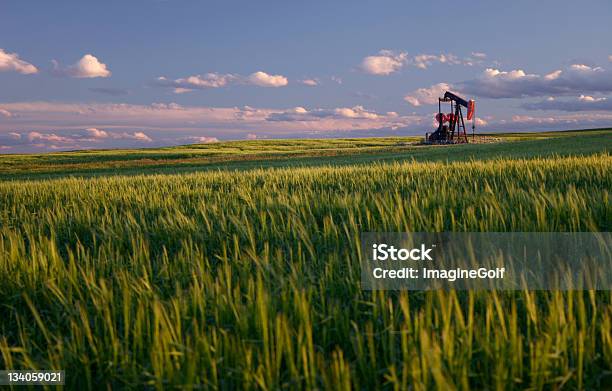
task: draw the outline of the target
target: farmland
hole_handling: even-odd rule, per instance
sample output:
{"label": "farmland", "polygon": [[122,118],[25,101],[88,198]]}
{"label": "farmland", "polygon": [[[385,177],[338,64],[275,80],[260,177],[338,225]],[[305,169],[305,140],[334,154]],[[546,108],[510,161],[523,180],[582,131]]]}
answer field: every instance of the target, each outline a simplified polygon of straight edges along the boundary
{"label": "farmland", "polygon": [[346,139],[280,140],[237,141],[134,150],[105,150],[62,152],[36,155],[10,155],[0,156],[0,179],[17,179],[80,176],[115,175],[119,174],[132,175],[163,173],[193,172],[207,170],[247,169],[277,167],[306,167],[330,165],[365,164],[376,162],[417,161],[464,161],[473,159],[488,160],[501,157],[510,158],[522,158],[556,156],[585,155],[608,151],[612,142],[612,129],[578,131],[494,134],[501,141],[495,144],[473,145],[458,145],[451,148],[436,146],[415,146],[423,137],[401,137]]}
{"label": "farmland", "polygon": [[410,146],[410,140],[386,139],[241,142],[132,151],[98,151],[0,157],[0,368],[65,368],[68,386],[84,389],[114,388],[295,389],[601,389],[612,384],[612,295],[610,291],[364,291],[360,287],[359,232],[517,231],[611,231],[612,214],[610,191],[612,185],[611,130],[561,134],[507,135],[497,144],[432,147]]}

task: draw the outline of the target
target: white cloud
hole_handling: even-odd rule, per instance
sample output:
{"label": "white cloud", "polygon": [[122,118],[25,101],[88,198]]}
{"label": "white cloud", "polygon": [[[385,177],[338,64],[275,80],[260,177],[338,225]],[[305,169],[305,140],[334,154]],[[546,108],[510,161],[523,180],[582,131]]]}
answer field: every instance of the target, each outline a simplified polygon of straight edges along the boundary
{"label": "white cloud", "polygon": [[207,73],[203,75],[195,75],[184,78],[174,79],[176,80],[170,80],[163,76],[156,79],[155,85],[174,88],[174,92],[178,94],[192,91],[196,89],[221,88],[226,86],[231,82],[238,79],[238,75],[229,74]]}
{"label": "white cloud", "polygon": [[11,112],[7,110],[0,108],[0,116],[2,116],[8,118],[12,117],[13,116]]}
{"label": "white cloud", "polygon": [[418,68],[422,69],[426,69],[432,64],[436,62],[438,63],[449,64],[455,65],[462,64],[462,61],[456,56],[452,54],[441,54],[437,55],[425,54],[421,54],[416,56],[412,59],[412,64]]}
{"label": "white cloud", "polygon": [[609,55],[608,57],[608,61],[611,62],[612,62],[612,55]]}
{"label": "white cloud", "polygon": [[[287,77],[280,75],[271,75],[260,71],[254,73],[247,77],[233,74],[207,73],[203,75],[197,75],[171,80],[163,76],[157,78],[153,84],[159,86],[173,88],[174,93],[180,94],[196,90],[227,87],[231,84],[249,84],[264,87],[280,87],[288,85]],[[303,81],[303,84],[308,84]]]}
{"label": "white cloud", "polygon": [[[72,136],[77,132],[81,132],[79,143],[96,143],[91,146],[110,147],[114,145],[130,146],[120,142],[147,138],[134,136],[135,131],[143,132],[157,144],[168,143],[168,145],[178,143],[182,137],[205,133],[206,136],[228,139],[244,138],[246,134],[253,133],[261,136],[291,137],[308,132],[328,132],[407,127],[421,125],[423,117],[416,115],[405,116],[392,112],[376,112],[360,106],[331,108],[305,108],[279,109],[244,107],[181,106],[173,103],[159,103],[148,105],[116,104],[103,103],[81,104],[46,102],[16,102],[2,105],[16,115],[9,121],[0,122],[0,133],[35,131],[41,133],[47,133],[49,129],[62,129],[55,134]],[[109,136],[104,139],[92,137],[95,133],[84,129],[104,130]],[[157,137],[149,137],[150,132],[156,132]]]}
{"label": "white cloud", "polygon": [[33,65],[27,62],[20,59],[18,53],[8,53],[0,48],[0,71],[14,71],[23,74],[33,74],[38,72],[38,69]]}
{"label": "white cloud", "polygon": [[545,75],[529,74],[522,70],[502,71],[490,68],[486,69],[480,77],[475,79],[457,83],[456,87],[467,94],[490,98],[520,98],[527,97],[569,95],[601,93],[612,93],[612,72],[601,67],[593,67],[583,64],[574,64],[563,70],[556,70]]}
{"label": "white cloud", "polygon": [[176,103],[172,102],[173,103],[153,103],[150,105],[153,109],[160,110],[182,110],[183,108],[184,107]]}
{"label": "white cloud", "polygon": [[439,83],[427,88],[420,88],[405,96],[404,100],[413,106],[420,106],[424,104],[434,104],[438,103],[438,98],[442,96],[447,91],[452,89],[451,85],[447,83]]}
{"label": "white cloud", "polygon": [[[87,136],[94,140],[112,139],[119,140],[132,140],[149,142],[153,141],[150,137],[143,132],[139,131],[131,133],[125,132],[118,133],[114,132],[109,132],[95,128],[87,128],[86,130]],[[78,139],[81,139],[77,136],[74,136]]]}
{"label": "white cloud", "polygon": [[485,53],[479,52],[472,52],[470,56],[462,58],[451,53],[431,54],[423,54],[415,56],[412,60],[412,64],[418,68],[425,69],[435,63],[454,65],[473,66],[482,64],[485,60],[487,56]]}
{"label": "white cloud", "polygon": [[203,76],[198,75],[189,77],[185,79],[177,79],[178,84],[183,83],[187,86],[191,87],[206,88],[218,88],[227,85],[229,81],[233,80],[236,77],[230,74],[207,73]]}
{"label": "white cloud", "polygon": [[578,125],[578,129],[583,124],[588,125],[589,123],[598,124],[605,123],[609,124],[612,119],[612,114],[608,113],[597,114],[593,113],[581,113],[577,114],[562,115],[551,117],[541,117],[519,116],[519,118],[513,118],[517,122],[540,123],[565,124],[569,126]]}
{"label": "white cloud", "polygon": [[87,132],[89,136],[93,137],[95,139],[102,139],[107,138],[110,136],[109,135],[106,131],[95,128],[87,128],[86,131]]}
{"label": "white cloud", "polygon": [[580,101],[591,102],[597,102],[606,100],[606,98],[604,97],[599,98],[595,98],[591,96],[585,95],[580,95],[579,98]]}
{"label": "white cloud", "polygon": [[431,54],[419,54],[411,57],[405,52],[396,52],[388,50],[381,50],[377,55],[365,57],[360,66],[363,71],[370,74],[379,75],[388,75],[398,71],[406,65],[411,65],[420,69],[426,69],[434,63],[453,65],[473,66],[482,63],[486,57],[486,54],[478,52],[473,52],[471,57],[460,58],[460,57],[451,53]]}
{"label": "white cloud", "polygon": [[61,68],[58,62],[54,60],[52,61],[54,66],[54,74],[61,76],[67,76],[77,78],[99,78],[97,77],[105,78],[110,76],[111,74],[110,70],[108,70],[107,65],[99,61],[98,58],[90,54],[85,54],[78,62],[73,65],[66,68]]}
{"label": "white cloud", "polygon": [[553,117],[536,117],[524,115],[513,115],[511,121],[515,123],[529,123],[527,124],[535,123],[539,124],[548,123],[554,123],[558,121]]}
{"label": "white cloud", "polygon": [[54,133],[42,133],[34,131],[28,133],[27,138],[29,142],[44,141],[55,142],[59,143],[72,142],[73,140],[64,136],[60,136]]}
{"label": "white cloud", "polygon": [[421,105],[421,104],[418,98],[417,98],[414,96],[408,95],[404,97],[404,100],[410,104],[416,107]]}
{"label": "white cloud", "polygon": [[488,56],[485,53],[481,52],[471,52],[471,56],[480,59],[484,59]]}
{"label": "white cloud", "polygon": [[601,70],[603,70],[603,68],[599,67],[592,67],[588,65],[582,64],[572,64],[570,67],[570,69],[578,71],[587,71],[585,72],[596,70],[596,71]]}
{"label": "white cloud", "polygon": [[378,55],[365,57],[362,61],[361,68],[364,72],[375,75],[388,75],[401,69],[407,60],[408,56],[405,52],[396,53],[389,50],[381,50]]}
{"label": "white cloud", "polygon": [[317,123],[334,124],[336,130],[357,129],[371,129],[390,128],[394,129],[421,122],[421,118],[413,117],[401,117],[395,112],[378,113],[366,109],[362,106],[355,106],[350,108],[346,107],[331,109],[318,109],[308,110],[302,107],[297,107],[280,112],[274,112],[269,114],[265,120],[275,122],[287,122],[285,123],[299,122],[313,126],[312,124]]}
{"label": "white cloud", "polygon": [[431,65],[432,61],[437,60],[437,56],[435,55],[422,54],[414,57],[413,62],[414,60],[414,65],[418,68],[422,69],[426,69],[429,65]]}
{"label": "white cloud", "polygon": [[257,134],[253,133],[248,133],[245,138],[250,140],[254,140],[258,138]]}
{"label": "white cloud", "polygon": [[133,138],[131,139],[142,141],[149,142],[153,141],[150,137],[143,132],[135,132],[131,135],[126,135],[126,138]]}
{"label": "white cloud", "polygon": [[554,100],[547,99],[543,101],[532,103],[527,103],[522,105],[522,108],[529,110],[550,110],[572,112],[612,111],[612,100],[608,99],[605,97],[595,97],[588,95],[581,95],[577,98],[571,99],[552,99]]}
{"label": "white cloud", "polygon": [[[488,125],[488,121],[485,121],[487,120],[481,118],[475,117],[475,124],[477,127],[481,127],[486,126]],[[467,124],[466,125],[467,127]]]}
{"label": "white cloud", "polygon": [[522,70],[513,70],[508,72],[490,68],[487,68],[484,72],[484,76],[488,78],[496,78],[504,80],[515,80],[525,78],[530,78],[538,76],[533,74],[528,75]]}
{"label": "white cloud", "polygon": [[362,106],[355,106],[351,108],[336,108],[334,111],[335,114],[341,117],[348,118],[375,119],[379,118],[379,115],[373,112],[367,110]]}
{"label": "white cloud", "polygon": [[317,86],[319,83],[317,79],[303,79],[305,80],[301,80],[300,83],[309,86]]}
{"label": "white cloud", "polygon": [[248,78],[248,80],[251,84],[263,87],[280,87],[285,86],[289,83],[286,77],[281,75],[271,75],[266,73],[262,71],[258,71],[251,74]]}
{"label": "white cloud", "polygon": [[197,136],[191,136],[183,138],[184,140],[196,143],[202,144],[215,143],[219,142],[219,140],[217,137]]}
{"label": "white cloud", "polygon": [[278,112],[272,112],[267,115],[266,118],[267,121],[276,121],[281,122],[285,121],[289,122],[298,121],[316,121],[318,118],[312,115],[308,110],[303,107],[295,107],[290,109],[289,109]]}
{"label": "white cloud", "polygon": [[561,75],[562,74],[562,70],[558,70],[554,71],[545,75],[544,78],[546,80],[554,80],[558,79]]}
{"label": "white cloud", "polygon": [[[10,139],[13,145],[15,152],[24,151],[57,150],[67,150],[97,147],[118,147],[116,146],[129,147],[139,145],[143,142],[149,143],[154,140],[142,131],[126,132],[112,132],[103,130],[96,128],[88,128],[76,132],[68,130],[52,131],[28,131],[23,135],[16,132],[7,132],[5,140]],[[0,139],[2,135],[0,132]]]}

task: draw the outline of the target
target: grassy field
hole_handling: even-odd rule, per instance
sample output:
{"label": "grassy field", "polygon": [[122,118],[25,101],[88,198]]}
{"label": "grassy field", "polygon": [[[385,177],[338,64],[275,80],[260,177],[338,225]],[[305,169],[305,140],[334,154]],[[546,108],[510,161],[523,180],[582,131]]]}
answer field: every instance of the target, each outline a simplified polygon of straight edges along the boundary
{"label": "grassy field", "polygon": [[284,167],[359,164],[368,164],[372,162],[486,160],[500,157],[511,158],[524,158],[554,156],[585,155],[608,151],[612,145],[612,129],[530,133],[510,133],[489,135],[498,138],[502,141],[494,144],[474,144],[454,146],[415,146],[421,137],[343,139],[238,141],[151,149],[129,150],[102,150],[23,155],[0,155],[0,179],[19,179],[76,176],[114,175],[118,174],[133,175],[148,173],[170,173],[228,169],[247,169],[271,167]]}
{"label": "grassy field", "polygon": [[[2,157],[0,191],[0,368],[64,368],[68,386],[81,389],[119,388],[290,389],[444,389],[604,389],[612,386],[612,293],[608,291],[467,291],[394,292],[361,290],[358,257],[360,231],[609,231],[612,227],[610,131],[540,136],[499,144],[434,147],[397,146],[397,140],[295,141],[293,147],[277,142],[208,145],[201,148],[217,151],[239,145],[262,151],[265,158],[245,161],[240,155],[225,163],[215,161],[109,168],[109,162],[141,161],[146,154],[161,155],[162,151],[102,152]],[[169,148],[167,154],[181,157],[181,148]],[[271,157],[270,146],[278,146],[280,157]],[[350,145],[350,151],[334,152],[337,145]]]}

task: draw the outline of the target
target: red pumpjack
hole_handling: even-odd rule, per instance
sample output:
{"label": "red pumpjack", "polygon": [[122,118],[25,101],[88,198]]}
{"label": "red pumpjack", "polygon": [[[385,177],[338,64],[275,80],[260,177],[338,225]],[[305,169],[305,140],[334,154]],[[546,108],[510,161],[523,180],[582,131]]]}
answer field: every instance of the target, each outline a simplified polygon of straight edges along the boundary
{"label": "red pumpjack", "polygon": [[[468,139],[463,115],[461,107],[467,108],[467,121],[472,120],[472,135],[474,141],[475,127],[475,101],[471,100],[467,101],[464,99],[449,91],[446,91],[443,98],[439,98],[439,111],[435,118],[438,123],[438,129],[430,134],[426,134],[425,142],[432,144],[445,144],[468,143]],[[451,113],[446,114],[442,112],[441,102],[450,102]]]}

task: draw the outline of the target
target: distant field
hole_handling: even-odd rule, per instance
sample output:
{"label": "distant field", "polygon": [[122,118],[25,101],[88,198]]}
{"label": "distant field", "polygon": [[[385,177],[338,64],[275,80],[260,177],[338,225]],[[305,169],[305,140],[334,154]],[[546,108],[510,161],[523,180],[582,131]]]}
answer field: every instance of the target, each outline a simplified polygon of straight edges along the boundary
{"label": "distant field", "polygon": [[475,144],[452,146],[414,146],[421,137],[345,139],[239,141],[152,149],[130,150],[105,150],[23,155],[0,155],[0,179],[22,178],[59,177],[67,175],[84,176],[95,175],[187,172],[214,169],[245,169],[265,167],[309,166],[330,164],[337,165],[367,163],[378,161],[446,161],[480,159],[493,159],[499,157],[534,157],[580,155],[608,152],[612,144],[612,129],[582,131],[492,134],[503,141],[495,144]]}
{"label": "distant field", "polygon": [[[612,158],[609,153],[612,131],[536,134],[533,139],[492,144],[433,147],[404,146],[405,139],[238,142],[142,151],[103,151],[2,157],[0,189],[0,368],[65,368],[69,387],[76,389],[276,389],[503,390],[612,389],[612,291],[453,291],[406,292],[361,290],[359,260],[359,232],[443,232],[611,231],[612,227]],[[185,163],[188,155],[203,161]]]}

